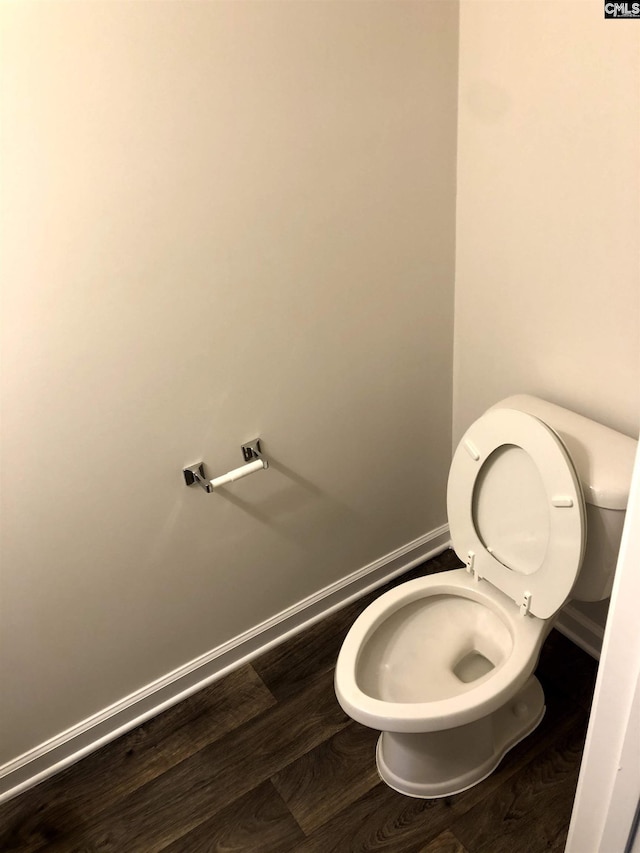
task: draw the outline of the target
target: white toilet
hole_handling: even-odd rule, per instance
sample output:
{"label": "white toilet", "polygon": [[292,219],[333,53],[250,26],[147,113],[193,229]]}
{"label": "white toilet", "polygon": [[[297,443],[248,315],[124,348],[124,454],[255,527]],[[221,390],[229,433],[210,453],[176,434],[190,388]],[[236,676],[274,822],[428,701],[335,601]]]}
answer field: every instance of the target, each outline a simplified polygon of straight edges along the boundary
{"label": "white toilet", "polygon": [[335,687],[340,706],[356,721],[380,731],[376,761],[381,778],[395,790],[414,797],[433,798],[458,793],[488,777],[508,750],[536,728],[545,711],[543,690],[533,674],[542,645],[566,599],[593,601],[607,598],[611,590],[637,444],[634,440],[567,410],[531,396],[519,395],[498,403],[469,428],[454,454],[448,483],[447,505],[452,545],[467,567],[407,581],[381,596],[360,615],[346,637],[336,664]]}

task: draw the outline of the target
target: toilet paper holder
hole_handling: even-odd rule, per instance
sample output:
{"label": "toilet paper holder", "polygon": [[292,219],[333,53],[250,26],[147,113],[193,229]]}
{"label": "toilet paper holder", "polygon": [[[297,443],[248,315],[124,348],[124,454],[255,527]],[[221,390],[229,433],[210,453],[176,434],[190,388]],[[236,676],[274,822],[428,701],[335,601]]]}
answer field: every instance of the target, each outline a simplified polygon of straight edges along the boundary
{"label": "toilet paper holder", "polygon": [[240,446],[246,464],[217,477],[212,479],[207,478],[204,471],[204,464],[200,462],[182,469],[186,485],[190,486],[196,484],[208,493],[212,493],[215,489],[233,482],[257,471],[268,469],[268,462],[262,451],[260,437]]}

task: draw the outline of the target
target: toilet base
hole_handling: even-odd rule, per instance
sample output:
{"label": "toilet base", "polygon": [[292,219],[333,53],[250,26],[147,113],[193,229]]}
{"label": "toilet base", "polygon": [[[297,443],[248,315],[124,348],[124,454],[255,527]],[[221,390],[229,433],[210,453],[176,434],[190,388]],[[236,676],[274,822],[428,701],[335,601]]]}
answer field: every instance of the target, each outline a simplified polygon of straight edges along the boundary
{"label": "toilet base", "polygon": [[542,719],[545,711],[543,690],[535,676],[531,676],[524,686],[503,706],[488,716],[471,723],[451,729],[422,733],[383,732],[378,741],[376,758],[379,775],[386,784],[400,793],[413,797],[428,799],[453,795],[473,786],[488,777],[498,765],[506,753],[535,729]]}

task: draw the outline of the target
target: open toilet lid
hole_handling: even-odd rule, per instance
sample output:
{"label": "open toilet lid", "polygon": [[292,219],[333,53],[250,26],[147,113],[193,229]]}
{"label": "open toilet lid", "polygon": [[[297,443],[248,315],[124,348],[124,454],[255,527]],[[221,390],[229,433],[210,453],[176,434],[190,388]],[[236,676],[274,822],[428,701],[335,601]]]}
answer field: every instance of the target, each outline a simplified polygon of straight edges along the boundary
{"label": "open toilet lid", "polygon": [[544,423],[532,415],[512,409],[492,409],[468,428],[455,453],[450,470],[447,494],[448,519],[454,548],[475,574],[499,588],[525,610],[541,618],[551,617],[567,599],[581,567],[586,537],[585,508],[581,485],[571,460],[560,438]]}

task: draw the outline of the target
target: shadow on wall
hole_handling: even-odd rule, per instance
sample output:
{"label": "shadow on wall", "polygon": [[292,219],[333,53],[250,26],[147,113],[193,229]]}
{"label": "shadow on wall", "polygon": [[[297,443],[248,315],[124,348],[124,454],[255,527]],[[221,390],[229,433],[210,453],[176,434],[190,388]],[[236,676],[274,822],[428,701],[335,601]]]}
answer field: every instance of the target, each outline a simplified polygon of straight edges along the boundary
{"label": "shadow on wall", "polygon": [[227,501],[257,521],[272,528],[280,535],[297,545],[308,545],[309,541],[315,541],[325,535],[339,536],[341,530],[361,526],[365,532],[366,526],[353,509],[331,496],[278,460],[269,457],[269,482],[261,490],[263,496],[253,500],[240,499],[232,488],[221,487],[218,491],[218,497]]}

